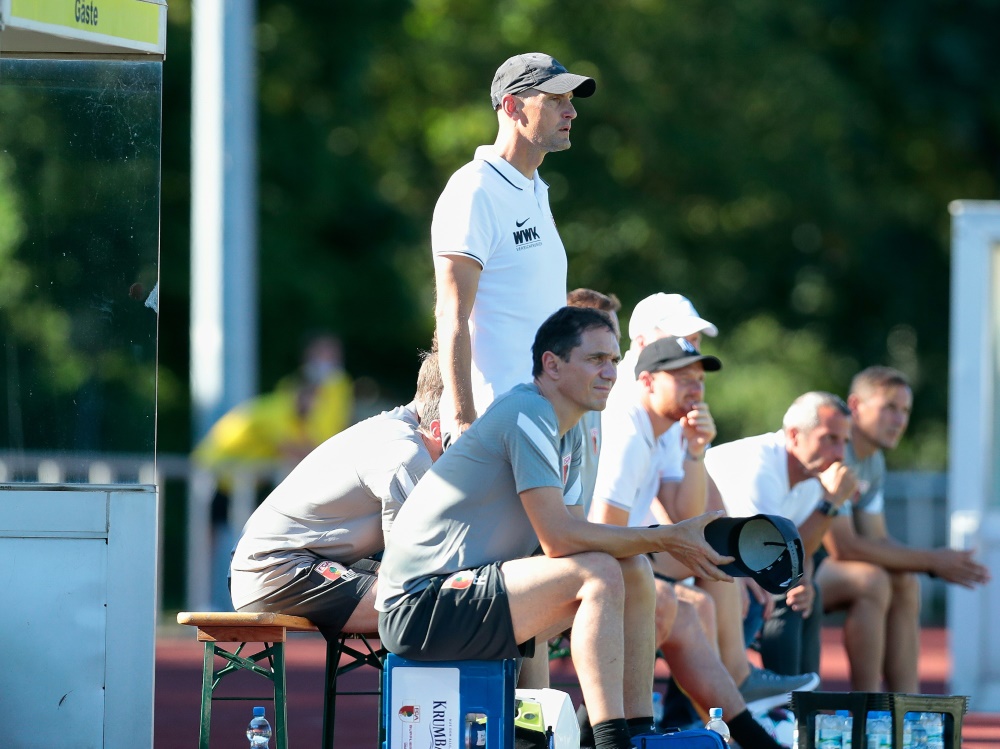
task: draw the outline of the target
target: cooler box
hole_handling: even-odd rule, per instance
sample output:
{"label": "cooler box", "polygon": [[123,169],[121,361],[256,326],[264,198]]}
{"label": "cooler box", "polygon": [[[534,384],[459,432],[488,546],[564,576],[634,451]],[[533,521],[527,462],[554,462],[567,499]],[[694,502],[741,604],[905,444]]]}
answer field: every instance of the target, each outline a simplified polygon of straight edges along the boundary
{"label": "cooler box", "polygon": [[384,664],[383,685],[384,725],[387,737],[382,749],[513,749],[515,704],[516,660],[495,661],[412,661],[389,653]]}
{"label": "cooler box", "polygon": [[539,689],[518,688],[515,693],[516,701],[515,732],[518,728],[527,729],[543,736],[549,728],[553,734],[552,749],[580,749],[580,726],[572,701],[567,693],[549,688]]}

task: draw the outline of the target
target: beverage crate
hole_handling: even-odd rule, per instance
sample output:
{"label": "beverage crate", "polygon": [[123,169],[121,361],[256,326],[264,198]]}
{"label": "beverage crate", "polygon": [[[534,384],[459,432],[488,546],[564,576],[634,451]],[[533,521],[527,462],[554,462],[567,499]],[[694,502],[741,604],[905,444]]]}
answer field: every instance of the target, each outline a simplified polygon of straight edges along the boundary
{"label": "beverage crate", "polygon": [[960,749],[962,721],[968,706],[968,696],[918,695],[895,693],[849,692],[792,692],[792,707],[798,726],[798,749],[815,749],[815,725],[817,713],[847,710],[852,714],[852,745],[858,749],[866,746],[868,711],[882,711],[891,713],[893,749],[902,749],[904,716],[909,712],[923,712],[943,714],[945,749]]}
{"label": "beverage crate", "polygon": [[383,749],[406,749],[416,746],[467,747],[471,749],[513,749],[514,737],[516,661],[512,659],[496,661],[412,661],[389,653],[386,659],[383,674],[383,703],[386,740]]}

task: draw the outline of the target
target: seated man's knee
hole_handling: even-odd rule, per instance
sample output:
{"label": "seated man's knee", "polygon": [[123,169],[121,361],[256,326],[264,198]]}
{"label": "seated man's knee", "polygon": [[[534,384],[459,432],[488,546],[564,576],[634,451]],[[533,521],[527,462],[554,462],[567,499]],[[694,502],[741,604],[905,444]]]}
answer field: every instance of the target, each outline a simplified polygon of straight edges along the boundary
{"label": "seated man's knee", "polygon": [[920,580],[916,574],[909,572],[890,573],[893,606],[905,606],[917,612],[920,607]]}
{"label": "seated man's knee", "polygon": [[889,573],[881,566],[870,564],[858,564],[854,570],[859,591],[859,595],[887,608],[890,602],[892,594],[892,583]]}
{"label": "seated man's knee", "polygon": [[704,639],[704,633],[696,611],[688,602],[678,601],[676,617],[668,639],[671,644],[677,646],[684,646],[690,644],[697,639]]}
{"label": "seated man's knee", "polygon": [[675,588],[678,598],[692,606],[704,631],[710,636],[714,638],[717,627],[717,618],[715,602],[712,597],[700,589],[678,584]]}
{"label": "seated man's knee", "polygon": [[653,589],[653,577],[652,568],[649,559],[644,555],[638,555],[617,560],[620,567],[622,576],[625,581],[626,585],[630,587],[635,586],[640,587],[652,593]]}
{"label": "seated man's knee", "polygon": [[672,584],[657,579],[655,583],[656,597],[655,620],[656,641],[658,645],[668,639],[676,619],[678,608],[678,602]]}
{"label": "seated man's knee", "polygon": [[624,599],[626,587],[624,567],[619,560],[608,554],[601,552],[584,552],[574,556],[573,559],[579,567],[583,579],[581,590],[591,590],[594,595]]}
{"label": "seated man's knee", "polygon": [[636,616],[643,617],[652,616],[656,605],[656,592],[651,564],[644,554],[618,560],[625,586],[626,606],[628,612],[633,612]]}

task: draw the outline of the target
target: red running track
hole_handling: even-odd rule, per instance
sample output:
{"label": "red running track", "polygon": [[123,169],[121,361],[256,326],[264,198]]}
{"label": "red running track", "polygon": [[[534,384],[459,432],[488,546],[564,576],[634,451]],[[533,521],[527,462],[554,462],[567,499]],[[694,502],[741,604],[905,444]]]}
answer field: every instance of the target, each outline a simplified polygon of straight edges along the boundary
{"label": "red running track", "polygon": [[[194,629],[170,628],[157,641],[154,729],[154,749],[190,749],[197,746],[203,646],[195,640]],[[319,635],[294,635],[286,648],[288,693],[289,742],[291,749],[318,748],[321,744],[325,645]],[[338,699],[337,749],[377,749],[377,698],[373,696],[349,696]],[[942,629],[927,629],[922,632],[920,672],[922,692],[929,694],[944,694],[950,663],[946,644],[947,632]],[[246,745],[245,730],[251,716],[253,702],[217,702],[213,710],[212,747],[240,747]],[[849,691],[849,668],[841,641],[841,630],[825,627],[823,634],[822,689],[829,691]],[[963,749],[994,749],[1000,746],[1000,713],[974,713],[966,716],[963,725]],[[343,678],[342,688],[365,689],[377,685],[377,676],[371,668],[363,668]],[[571,664],[565,659],[553,664],[552,679],[554,684],[576,681]],[[575,687],[562,687],[578,702],[579,690]],[[260,703],[267,705],[268,718],[274,718],[269,703]],[[257,693],[266,694],[266,686]]]}

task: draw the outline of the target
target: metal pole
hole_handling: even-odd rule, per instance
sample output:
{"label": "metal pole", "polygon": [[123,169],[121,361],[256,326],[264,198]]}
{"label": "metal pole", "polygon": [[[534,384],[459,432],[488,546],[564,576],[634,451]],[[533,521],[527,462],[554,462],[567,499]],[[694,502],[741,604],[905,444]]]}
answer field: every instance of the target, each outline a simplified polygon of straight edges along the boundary
{"label": "metal pole", "polygon": [[255,4],[252,0],[194,0],[193,7],[192,182],[190,379],[193,415],[192,422],[194,441],[199,440],[225,411],[258,392],[257,189],[256,75],[254,38]]}
{"label": "metal pole", "polygon": [[[252,0],[194,0],[193,7],[191,311],[190,373],[193,439],[196,444],[228,409],[258,393],[258,363],[256,95],[254,28],[255,4]],[[225,566],[213,552],[212,543],[222,543],[211,531],[206,497],[188,497],[190,525],[187,579],[189,600],[207,593],[219,601],[213,605],[228,609],[224,592]]]}

